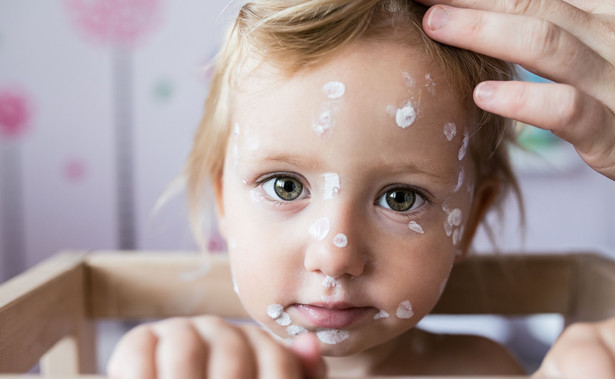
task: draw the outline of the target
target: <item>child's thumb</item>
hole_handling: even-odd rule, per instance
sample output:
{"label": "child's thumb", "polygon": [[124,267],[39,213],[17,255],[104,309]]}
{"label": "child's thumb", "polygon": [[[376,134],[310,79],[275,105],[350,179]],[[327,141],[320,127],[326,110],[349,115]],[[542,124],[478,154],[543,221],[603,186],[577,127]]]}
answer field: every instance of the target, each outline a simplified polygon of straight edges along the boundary
{"label": "child's thumb", "polygon": [[308,378],[324,378],[326,375],[326,366],[324,361],[320,354],[319,344],[316,336],[311,333],[303,333],[294,339],[293,343],[291,344],[290,348],[300,360],[304,375]]}

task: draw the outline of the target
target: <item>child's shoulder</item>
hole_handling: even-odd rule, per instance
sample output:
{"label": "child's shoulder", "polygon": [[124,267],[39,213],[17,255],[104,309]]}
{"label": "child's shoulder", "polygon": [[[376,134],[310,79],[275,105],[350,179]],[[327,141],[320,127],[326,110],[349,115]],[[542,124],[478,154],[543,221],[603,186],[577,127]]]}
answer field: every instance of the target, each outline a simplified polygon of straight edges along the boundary
{"label": "child's shoulder", "polygon": [[436,334],[417,329],[412,329],[400,337],[399,342],[394,353],[386,363],[381,366],[383,374],[409,375],[525,375],[524,371],[519,363],[505,347],[494,341],[484,337],[471,335]]}

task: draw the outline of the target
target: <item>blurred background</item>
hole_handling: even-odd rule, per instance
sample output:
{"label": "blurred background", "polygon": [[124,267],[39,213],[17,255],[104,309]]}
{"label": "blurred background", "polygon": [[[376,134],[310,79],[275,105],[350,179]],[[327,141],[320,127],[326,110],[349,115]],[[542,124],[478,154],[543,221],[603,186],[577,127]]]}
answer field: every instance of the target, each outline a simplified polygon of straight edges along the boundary
{"label": "blurred background", "polygon": [[[182,194],[171,199],[158,213],[153,211],[156,201],[181,170],[200,116],[208,85],[207,63],[214,56],[226,26],[233,18],[239,5],[224,0],[190,1],[148,0],[67,0],[47,2],[0,0],[0,283],[63,249],[89,249],[196,250],[188,226],[187,211]],[[503,212],[504,226],[495,228],[499,253],[524,251],[530,253],[590,252],[615,257],[615,184],[584,166],[572,148],[547,132],[525,126],[521,141],[528,152],[513,152],[523,190],[527,220],[523,234],[516,202],[508,201]],[[525,334],[546,344],[556,336],[562,321],[541,318],[534,327],[527,322],[492,320],[490,332],[483,321],[462,319],[456,323],[434,318],[425,321],[425,327],[445,329],[452,325],[488,334],[511,345]],[[494,247],[482,230],[475,244],[477,252],[494,252]],[[223,243],[215,237],[210,242],[210,249],[223,250]],[[489,219],[497,223],[497,215],[491,214]],[[529,80],[542,80],[528,74]]]}

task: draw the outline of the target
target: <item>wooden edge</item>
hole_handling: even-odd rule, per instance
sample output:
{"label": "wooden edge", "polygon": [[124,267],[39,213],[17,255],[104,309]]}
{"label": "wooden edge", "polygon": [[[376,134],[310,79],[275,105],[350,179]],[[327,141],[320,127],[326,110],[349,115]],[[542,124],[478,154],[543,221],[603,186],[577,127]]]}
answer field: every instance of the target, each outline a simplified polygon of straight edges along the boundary
{"label": "wooden edge", "polygon": [[576,257],[577,261],[575,264],[575,284],[573,289],[574,295],[571,299],[571,312],[567,315],[566,324],[579,321],[589,322],[607,319],[615,316],[615,261],[599,255],[585,255]]}
{"label": "wooden edge", "polygon": [[[84,269],[83,260],[86,252],[62,253],[47,260],[0,286],[0,358],[0,372],[27,372],[49,349],[66,336],[79,334],[77,328],[85,316],[83,286],[84,288]],[[81,373],[92,368],[84,365],[92,363],[79,361]],[[95,359],[90,355],[90,360]]]}
{"label": "wooden edge", "polygon": [[124,253],[99,251],[87,256],[86,261],[89,281],[88,306],[90,316],[94,318],[112,318],[135,319],[161,318],[177,316],[190,316],[202,314],[215,314],[227,318],[244,319],[248,316],[234,291],[228,260],[226,255],[147,252],[136,252]]}

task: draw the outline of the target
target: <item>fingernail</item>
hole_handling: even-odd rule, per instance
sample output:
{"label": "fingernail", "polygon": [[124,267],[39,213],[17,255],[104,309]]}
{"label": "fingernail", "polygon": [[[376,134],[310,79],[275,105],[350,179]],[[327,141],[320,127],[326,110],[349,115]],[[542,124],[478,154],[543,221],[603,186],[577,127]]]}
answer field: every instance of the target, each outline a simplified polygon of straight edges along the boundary
{"label": "fingernail", "polygon": [[476,96],[479,101],[484,102],[490,100],[493,96],[495,89],[495,88],[492,84],[488,83],[480,83],[477,87],[475,91]]}
{"label": "fingernail", "polygon": [[449,19],[449,15],[442,7],[436,6],[430,13],[427,23],[428,27],[432,30],[437,30],[441,28],[447,24]]}

